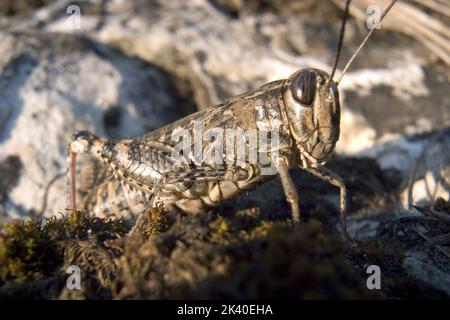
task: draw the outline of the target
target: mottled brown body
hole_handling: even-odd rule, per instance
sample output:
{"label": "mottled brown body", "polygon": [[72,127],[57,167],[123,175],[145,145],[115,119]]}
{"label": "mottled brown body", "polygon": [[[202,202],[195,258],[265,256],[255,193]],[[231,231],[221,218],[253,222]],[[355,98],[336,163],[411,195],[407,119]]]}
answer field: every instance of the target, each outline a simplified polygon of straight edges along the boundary
{"label": "mottled brown body", "polygon": [[[351,63],[375,29],[371,29],[345,67],[336,83],[333,78],[339,61],[340,50],[344,36],[345,23],[351,1],[347,0],[336,59],[331,75],[316,69],[305,69],[297,71],[287,79],[271,82],[254,91],[234,97],[215,107],[195,113],[158,130],[133,139],[113,141],[98,138],[88,131],[75,132],[70,147],[72,154],[87,153],[95,156],[106,168],[105,180],[84,198],[83,205],[88,211],[98,215],[133,216],[143,214],[162,203],[169,212],[201,213],[247,190],[251,190],[277,174],[280,178],[286,198],[290,205],[294,222],[300,221],[297,191],[287,169],[297,166],[338,187],[340,191],[340,224],[346,240],[351,240],[346,228],[346,188],[341,178],[322,166],[333,151],[340,135],[340,108],[338,84]],[[221,139],[231,131],[243,133],[231,141]],[[381,21],[396,2],[392,0],[381,16]],[[269,175],[265,167],[268,163],[276,170]],[[184,144],[180,149],[180,137]],[[71,202],[75,205],[74,195]]]}
{"label": "mottled brown body", "polygon": [[[200,213],[220,204],[222,201],[232,199],[240,193],[255,188],[262,182],[275,177],[275,175],[261,176],[259,164],[237,164],[237,156],[232,163],[217,166],[194,163],[189,164],[177,163],[170,158],[170,153],[177,142],[172,139],[172,133],[181,128],[189,131],[192,137],[195,133],[195,122],[200,120],[204,125],[204,132],[209,128],[232,129],[240,128],[244,131],[251,129],[260,130],[275,129],[280,130],[280,153],[288,158],[294,163],[296,155],[291,150],[292,143],[285,115],[280,107],[281,90],[285,81],[277,81],[265,85],[257,90],[232,98],[222,104],[189,116],[158,130],[132,140],[125,140],[114,142],[98,139],[94,149],[98,159],[109,167],[112,173],[106,181],[95,187],[93,192],[84,198],[83,205],[87,210],[101,216],[108,215],[129,217],[129,212],[136,216],[149,209],[150,201],[154,204],[161,202],[168,208],[181,210],[188,213]],[[233,179],[225,176],[230,170],[239,171],[239,176]],[[250,145],[251,141],[246,139],[247,148],[256,147]],[[210,142],[206,141],[201,148],[206,149]],[[268,156],[272,155],[270,150],[264,150]],[[167,182],[171,175],[173,183]]]}
{"label": "mottled brown body", "polygon": [[[268,84],[252,92],[235,97],[218,106],[196,113],[138,139],[139,143],[145,144],[149,141],[156,140],[165,144],[174,144],[171,133],[182,128],[189,131],[191,136],[195,136],[195,123],[200,119],[204,125],[203,131],[206,131],[211,128],[219,128],[224,132],[228,129],[240,128],[245,133],[250,129],[257,130],[280,130],[280,141],[279,152],[290,159],[294,156],[291,150],[292,141],[290,137],[288,126],[284,125],[283,119],[287,116],[282,112],[279,99],[284,81],[277,81]],[[220,204],[225,200],[230,200],[244,191],[253,189],[263,182],[276,176],[274,175],[261,175],[261,164],[238,163],[237,154],[230,154],[223,145],[223,151],[229,161],[224,165],[210,165],[206,167],[197,161],[193,161],[192,165],[188,170],[186,180],[190,187],[182,192],[174,192],[172,188],[162,187],[161,194],[157,196],[156,201],[161,201],[165,203],[172,203],[178,208],[185,212],[194,213],[200,213]],[[248,149],[257,148],[259,152],[264,152],[270,158],[272,150],[267,150],[258,144],[254,146],[248,137],[244,137],[247,151],[245,160],[248,160]],[[226,173],[239,171],[233,178],[228,178]],[[207,141],[202,146],[203,150],[207,149],[211,142]],[[193,160],[193,155],[187,157]]]}
{"label": "mottled brown body", "polygon": [[[341,191],[341,221],[345,228],[343,216],[345,211],[345,187],[340,178],[320,166],[325,163],[332,152],[339,137],[340,108],[337,87],[333,81],[329,82],[329,75],[322,71],[314,69],[304,69],[295,73],[288,79],[271,82],[251,92],[234,97],[219,105],[193,114],[148,134],[132,139],[113,141],[98,138],[89,132],[77,132],[71,145],[73,152],[93,154],[108,170],[107,179],[83,200],[84,208],[93,214],[131,217],[140,215],[162,203],[168,212],[201,213],[258,186],[262,182],[279,175],[288,201],[292,207],[294,221],[298,221],[300,217],[296,190],[288,172],[288,168],[298,166],[340,187]],[[231,141],[222,138],[237,132],[241,132]],[[221,155],[221,161],[212,161],[216,155]],[[275,170],[267,175],[267,165]],[[257,159],[251,157],[252,151],[256,151]],[[180,139],[184,142],[180,149]],[[217,141],[222,141],[218,148]]]}

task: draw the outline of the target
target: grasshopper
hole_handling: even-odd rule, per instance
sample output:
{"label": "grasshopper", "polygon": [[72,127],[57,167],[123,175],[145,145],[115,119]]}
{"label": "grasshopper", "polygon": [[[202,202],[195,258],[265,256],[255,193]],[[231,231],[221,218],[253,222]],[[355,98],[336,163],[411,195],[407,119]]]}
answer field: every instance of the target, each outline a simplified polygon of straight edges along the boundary
{"label": "grasshopper", "polygon": [[[331,155],[340,136],[340,106],[338,85],[351,63],[375,29],[370,30],[360,46],[346,65],[337,81],[333,79],[338,63],[350,4],[347,0],[335,62],[331,74],[312,68],[299,70],[286,79],[268,83],[255,90],[232,98],[219,105],[193,114],[157,130],[133,139],[112,141],[98,137],[87,131],[79,131],[75,133],[69,147],[72,154],[91,154],[110,171],[109,177],[87,199],[83,205],[86,210],[95,214],[121,216],[125,215],[138,216],[160,204],[169,212],[202,213],[272,178],[276,174],[262,174],[265,168],[261,160],[251,161],[249,154],[252,149],[262,159],[269,159],[281,181],[286,199],[291,206],[293,222],[300,222],[300,213],[297,192],[288,170],[294,167],[301,168],[339,188],[340,192],[339,221],[345,239],[353,241],[347,231],[346,218],[347,191],[344,182],[339,176],[323,166]],[[214,139],[192,143],[187,137],[203,136],[200,129],[215,130],[214,138],[228,136],[228,131],[238,129],[242,132],[269,132],[277,136],[265,139],[252,139],[251,135],[242,135],[223,146]],[[75,180],[72,176],[72,207],[75,208]],[[380,22],[397,1],[393,0],[383,13]],[[179,148],[179,141],[174,140],[174,135],[184,138],[183,148]],[[215,157],[223,161],[209,161]],[[239,156],[239,152],[244,152],[245,156]]]}

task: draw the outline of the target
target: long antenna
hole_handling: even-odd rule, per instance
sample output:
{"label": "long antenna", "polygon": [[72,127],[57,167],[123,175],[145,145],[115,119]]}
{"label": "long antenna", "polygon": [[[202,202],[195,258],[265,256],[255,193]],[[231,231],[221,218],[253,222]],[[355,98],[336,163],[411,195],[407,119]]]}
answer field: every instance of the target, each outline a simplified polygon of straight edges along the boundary
{"label": "long antenna", "polygon": [[340,36],[337,49],[334,65],[331,73],[327,83],[327,87],[329,86],[335,74],[339,61],[344,37],[345,29],[346,22],[349,14],[349,8],[351,1],[352,0],[347,0],[344,15],[342,22],[340,33]]}
{"label": "long antenna", "polygon": [[[347,71],[349,67],[361,50],[372,34],[375,30],[376,26],[369,31],[364,39],[358,48],[349,60],[344,68],[337,81],[335,82],[338,86],[340,82]],[[388,7],[384,10],[381,16],[379,23],[381,23],[386,15],[397,1],[398,0],[392,0]]]}

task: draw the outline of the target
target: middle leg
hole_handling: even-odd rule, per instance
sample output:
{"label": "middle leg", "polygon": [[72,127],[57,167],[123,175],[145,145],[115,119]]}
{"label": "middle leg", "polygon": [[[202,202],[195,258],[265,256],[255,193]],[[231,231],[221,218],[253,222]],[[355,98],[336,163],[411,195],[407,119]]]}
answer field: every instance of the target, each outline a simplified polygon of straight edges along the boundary
{"label": "middle leg", "polygon": [[276,162],[277,170],[281,180],[286,199],[290,204],[292,212],[292,217],[294,222],[300,222],[300,211],[298,201],[298,196],[297,191],[291,177],[290,178],[288,167],[288,163],[286,159],[282,157],[279,157]]}

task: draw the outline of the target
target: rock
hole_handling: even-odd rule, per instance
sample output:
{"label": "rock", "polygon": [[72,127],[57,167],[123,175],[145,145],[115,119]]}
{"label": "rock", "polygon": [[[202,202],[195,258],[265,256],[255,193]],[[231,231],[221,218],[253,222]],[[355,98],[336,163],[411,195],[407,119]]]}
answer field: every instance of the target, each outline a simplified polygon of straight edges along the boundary
{"label": "rock", "polygon": [[[179,105],[179,97],[167,74],[158,68],[142,61],[124,56],[105,46],[80,36],[43,33],[17,33],[1,32],[2,41],[0,67],[0,109],[3,117],[0,125],[0,152],[3,159],[12,156],[18,157],[23,166],[18,183],[8,194],[5,204],[6,210],[11,217],[25,215],[29,210],[40,211],[45,187],[54,176],[66,170],[66,146],[72,133],[79,129],[88,129],[101,136],[118,137],[132,137],[159,127],[176,119],[189,112]],[[64,179],[60,179],[50,190],[47,212],[64,212],[67,197]]]}
{"label": "rock", "polygon": [[450,296],[450,276],[449,272],[443,272],[432,263],[430,263],[430,257],[422,252],[410,252],[406,258],[403,263],[405,269],[413,276],[418,280],[423,282],[435,288],[437,288],[443,291]]}

